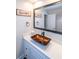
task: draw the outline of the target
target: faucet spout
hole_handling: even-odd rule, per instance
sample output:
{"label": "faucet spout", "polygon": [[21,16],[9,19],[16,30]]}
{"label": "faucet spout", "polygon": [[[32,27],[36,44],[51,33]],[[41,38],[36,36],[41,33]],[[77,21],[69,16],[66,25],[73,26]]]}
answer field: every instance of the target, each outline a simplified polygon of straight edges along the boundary
{"label": "faucet spout", "polygon": [[41,35],[44,36],[45,36],[45,32],[42,32]]}

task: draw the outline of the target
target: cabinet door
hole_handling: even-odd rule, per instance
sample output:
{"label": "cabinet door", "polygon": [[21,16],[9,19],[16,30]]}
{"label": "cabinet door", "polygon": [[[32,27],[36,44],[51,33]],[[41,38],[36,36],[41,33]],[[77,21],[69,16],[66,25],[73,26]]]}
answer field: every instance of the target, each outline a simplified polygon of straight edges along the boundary
{"label": "cabinet door", "polygon": [[33,59],[31,57],[30,46],[28,43],[29,42],[24,41],[24,55],[26,56],[27,54],[27,59]]}
{"label": "cabinet door", "polygon": [[33,47],[32,47],[31,51],[31,55],[33,58],[31,59],[42,59],[42,56],[38,50]]}
{"label": "cabinet door", "polygon": [[31,59],[50,59],[50,58],[41,52],[37,49],[35,47],[31,46],[32,47],[31,51],[31,55],[33,58]]}
{"label": "cabinet door", "polygon": [[50,59],[48,56],[44,55],[43,54],[43,59]]}
{"label": "cabinet door", "polygon": [[[26,41],[24,41],[24,51],[26,56],[27,54],[27,59],[49,59],[51,58],[47,58],[49,57],[47,56],[43,53],[41,52],[36,48],[30,44]],[[27,48],[27,49],[26,50],[26,48]]]}

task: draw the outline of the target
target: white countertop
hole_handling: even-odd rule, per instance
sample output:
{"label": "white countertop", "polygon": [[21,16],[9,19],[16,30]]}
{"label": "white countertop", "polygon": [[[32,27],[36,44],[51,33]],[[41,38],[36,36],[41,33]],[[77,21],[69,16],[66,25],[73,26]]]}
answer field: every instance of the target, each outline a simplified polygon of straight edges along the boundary
{"label": "white countertop", "polygon": [[46,55],[51,59],[62,59],[62,46],[56,42],[55,42],[53,38],[47,46],[45,46],[40,44],[31,39],[31,35],[27,35],[25,34],[24,33],[23,38],[26,40],[36,48],[40,50],[40,51]]}

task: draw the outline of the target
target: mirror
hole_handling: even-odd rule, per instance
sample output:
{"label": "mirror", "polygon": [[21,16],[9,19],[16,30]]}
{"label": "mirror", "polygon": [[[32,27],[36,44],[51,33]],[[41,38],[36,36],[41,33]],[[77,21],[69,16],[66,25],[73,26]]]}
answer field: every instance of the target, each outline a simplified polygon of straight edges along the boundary
{"label": "mirror", "polygon": [[62,34],[62,3],[60,2],[56,2],[48,5],[45,5],[45,6],[34,9],[34,28],[48,31],[60,34]]}
{"label": "mirror", "polygon": [[39,10],[35,10],[35,27],[41,28],[45,28],[44,25],[44,17],[43,10],[41,9],[37,9]]}

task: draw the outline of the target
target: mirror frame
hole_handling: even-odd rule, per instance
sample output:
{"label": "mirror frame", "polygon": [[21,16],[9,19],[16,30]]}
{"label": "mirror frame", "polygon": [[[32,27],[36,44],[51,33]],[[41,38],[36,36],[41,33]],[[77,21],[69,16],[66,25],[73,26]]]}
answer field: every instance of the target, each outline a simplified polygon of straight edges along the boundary
{"label": "mirror frame", "polygon": [[[35,10],[37,10],[44,7],[44,8],[49,6],[54,5],[58,3],[61,3],[61,1],[57,1],[59,2],[55,2],[41,7],[33,9],[33,28],[43,30],[55,33],[63,35],[62,34],[62,32],[51,30],[42,28],[36,27],[35,26]],[[45,19],[44,20],[45,22]],[[44,24],[45,26],[45,23]]]}

